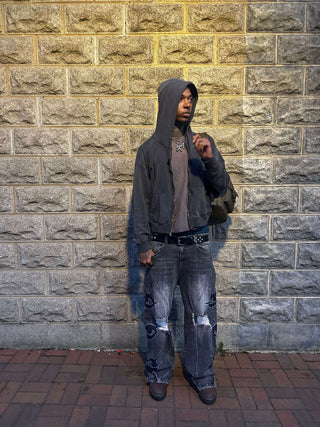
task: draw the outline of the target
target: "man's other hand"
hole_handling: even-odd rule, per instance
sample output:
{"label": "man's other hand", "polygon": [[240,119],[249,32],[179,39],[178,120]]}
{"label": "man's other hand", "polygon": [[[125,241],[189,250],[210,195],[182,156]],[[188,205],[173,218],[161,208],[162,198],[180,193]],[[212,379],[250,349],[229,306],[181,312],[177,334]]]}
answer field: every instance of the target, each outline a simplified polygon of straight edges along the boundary
{"label": "man's other hand", "polygon": [[147,251],[139,254],[139,260],[140,264],[146,267],[152,265],[152,256],[154,256],[154,253],[152,249],[150,249]]}
{"label": "man's other hand", "polygon": [[193,142],[195,146],[195,147],[202,159],[203,160],[208,160],[212,158],[213,157],[211,145],[209,140],[200,136],[199,134],[195,134],[193,138]]}

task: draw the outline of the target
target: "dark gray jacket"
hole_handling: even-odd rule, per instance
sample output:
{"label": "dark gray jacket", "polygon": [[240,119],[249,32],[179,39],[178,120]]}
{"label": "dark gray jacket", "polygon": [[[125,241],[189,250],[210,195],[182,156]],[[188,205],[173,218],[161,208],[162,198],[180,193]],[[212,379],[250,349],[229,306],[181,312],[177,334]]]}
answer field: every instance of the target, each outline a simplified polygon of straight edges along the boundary
{"label": "dark gray jacket", "polygon": [[194,229],[206,225],[211,212],[210,194],[217,197],[224,195],[227,190],[229,178],[224,165],[224,160],[215,145],[213,139],[209,137],[212,146],[213,158],[203,162],[193,143],[193,133],[190,126],[198,98],[197,90],[193,83],[179,79],[171,79],[164,82],[159,86],[158,93],[159,108],[156,129],[153,135],[139,147],[136,158],[133,191],[133,204],[135,239],[139,253],[145,252],[151,248],[150,237],[152,233],[170,234],[174,209],[174,189],[171,165],[171,143],[177,110],[181,95],[188,86],[193,96],[193,105],[190,119],[186,129],[186,143],[189,157],[188,186],[188,217],[190,228]]}

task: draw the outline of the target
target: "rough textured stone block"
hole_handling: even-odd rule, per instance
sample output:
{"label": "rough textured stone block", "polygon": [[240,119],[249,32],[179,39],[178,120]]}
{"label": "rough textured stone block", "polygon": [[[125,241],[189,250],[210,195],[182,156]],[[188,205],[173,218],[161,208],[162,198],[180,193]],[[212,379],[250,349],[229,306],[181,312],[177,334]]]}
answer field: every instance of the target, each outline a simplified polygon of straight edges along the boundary
{"label": "rough textured stone block", "polygon": [[38,95],[42,94],[55,95],[64,94],[66,85],[65,82],[66,79],[65,74],[65,70],[61,68],[43,67],[34,67],[32,68],[11,68],[9,76],[10,82],[10,92],[14,95],[29,95],[33,94]]}
{"label": "rough textured stone block", "polygon": [[320,298],[306,299],[299,298],[297,301],[297,318],[298,322],[311,323],[315,323],[319,324],[320,320],[320,313],[319,309],[320,305]]}
{"label": "rough textured stone block", "polygon": [[218,107],[218,124],[248,124],[263,125],[272,123],[273,119],[273,100],[269,98],[244,98],[223,99],[219,100]]}
{"label": "rough textured stone block", "polygon": [[73,318],[73,303],[71,299],[63,298],[22,298],[22,322],[70,322]]}
{"label": "rough textured stone block", "polygon": [[38,56],[40,64],[90,64],[94,63],[94,38],[87,36],[55,36],[57,37],[40,36],[38,39]]}
{"label": "rough textured stone block", "polygon": [[280,35],[278,39],[278,64],[297,64],[301,65],[306,64],[320,64],[320,55],[319,51],[320,43],[320,36],[312,35],[288,35],[282,36]]}
{"label": "rough textured stone block", "polygon": [[13,215],[14,216],[4,215],[0,215],[0,241],[16,241],[35,240],[39,240],[43,238],[43,233],[42,218],[39,216]]}
{"label": "rough textured stone block", "polygon": [[236,323],[238,320],[238,299],[234,298],[217,298],[217,318],[218,322],[232,323]]}
{"label": "rough textured stone block", "polygon": [[309,215],[301,216],[296,215],[294,216],[286,216],[274,217],[272,220],[272,232],[273,240],[316,240],[320,240],[320,216],[313,216]]}
{"label": "rough textured stone block", "polygon": [[74,4],[72,5],[68,4],[65,9],[66,17],[66,31],[70,33],[106,33],[117,34],[122,32],[123,22],[123,6],[120,4]]}
{"label": "rough textured stone block", "polygon": [[238,158],[231,158],[226,160],[226,168],[231,175],[233,183],[254,183],[258,184],[269,183],[271,178],[271,165],[270,160],[266,159]]}
{"label": "rough textured stone block", "polygon": [[125,130],[114,128],[105,129],[107,128],[99,128],[95,129],[91,128],[88,129],[84,128],[72,129],[72,143],[73,153],[78,154],[115,154],[117,155],[126,153],[126,139],[127,139]]}
{"label": "rough textured stone block", "polygon": [[298,197],[299,195],[297,187],[246,187],[243,191],[243,211],[246,212],[274,213],[281,212],[297,212],[298,208]]}
{"label": "rough textured stone block", "polygon": [[295,158],[279,158],[274,160],[274,182],[281,183],[318,183],[320,174],[318,164],[318,158],[314,157],[301,157]]}
{"label": "rough textured stone block", "polygon": [[0,39],[0,64],[34,64],[34,50],[33,37],[28,36],[28,37],[17,36],[17,37],[10,36],[6,37],[2,36]]}
{"label": "rough textured stone block", "polygon": [[126,297],[109,297],[87,298],[82,298],[78,300],[77,305],[77,319],[80,321],[124,321],[128,319],[128,302]]}
{"label": "rough textured stone block", "polygon": [[247,296],[261,296],[267,294],[268,286],[268,272],[252,272],[229,270],[224,270],[216,269],[216,289],[218,295],[227,295],[234,296],[238,295]]}
{"label": "rough textured stone block", "polygon": [[5,244],[1,243],[0,246],[0,268],[16,268],[17,266],[17,257],[16,246],[13,244]]}
{"label": "rough textured stone block", "polygon": [[162,81],[172,78],[183,78],[183,69],[176,67],[136,67],[132,68],[129,68],[129,78],[128,93],[135,95],[143,95],[147,94],[156,95],[158,87]]}
{"label": "rough textured stone block", "polygon": [[296,4],[284,3],[280,4],[274,3],[272,4],[264,3],[262,4],[248,4],[247,27],[248,31],[259,32],[257,31],[270,32],[277,32],[281,33],[286,32],[302,32],[304,29],[304,4],[294,3]]}
{"label": "rough textured stone block", "polygon": [[18,126],[23,125],[23,126],[36,124],[36,103],[34,99],[30,99],[26,98],[22,99],[8,98],[2,98],[0,101],[0,126]]}
{"label": "rough textured stone block", "polygon": [[304,213],[320,213],[320,206],[319,202],[320,198],[320,187],[307,187],[302,189],[301,194],[301,211]]}
{"label": "rough textured stone block", "polygon": [[236,349],[245,350],[253,350],[257,349],[261,350],[266,349],[267,329],[265,324],[230,324],[223,324],[218,325],[218,329],[217,342],[222,341],[226,349],[230,349],[231,350]]}
{"label": "rough textured stone block", "polygon": [[[208,134],[212,136],[218,148],[222,155],[233,155],[242,154],[242,133],[240,127],[217,126],[212,129],[208,129]],[[196,130],[193,128],[195,132]]]}
{"label": "rough textured stone block", "polygon": [[275,296],[318,296],[320,291],[320,271],[272,271],[270,278],[270,286],[271,294]]}
{"label": "rough textured stone block", "polygon": [[14,201],[13,196],[13,192],[11,188],[9,187],[0,187],[0,198],[1,202],[0,206],[0,210],[1,214],[3,211],[4,213],[9,212],[13,212],[13,205]]}
{"label": "rough textured stone block", "polygon": [[213,62],[214,44],[214,37],[210,36],[194,35],[196,36],[182,35],[178,35],[174,36],[159,36],[158,61],[161,64],[180,64],[185,62],[186,58],[188,58],[188,63],[193,64],[204,64]]}
{"label": "rough textured stone block", "polygon": [[97,216],[91,215],[50,215],[45,218],[45,236],[46,240],[94,240],[98,238],[98,220]]}
{"label": "rough textured stone block", "polygon": [[240,317],[242,321],[253,322],[263,321],[266,322],[278,322],[289,321],[293,319],[293,312],[294,308],[293,303],[293,299],[271,299],[267,298],[259,299],[254,299],[242,299],[240,303]]}
{"label": "rough textured stone block", "polygon": [[306,81],[306,94],[309,95],[319,95],[320,93],[320,67],[309,67],[307,68]]}
{"label": "rough textured stone block", "polygon": [[14,148],[15,154],[57,154],[55,155],[67,154],[69,150],[68,133],[67,129],[48,129],[39,128],[35,129],[15,129],[13,133]]}
{"label": "rough textured stone block", "polygon": [[49,283],[49,291],[50,295],[69,296],[77,295],[96,294],[100,294],[100,272],[93,270],[82,270],[64,271],[48,271]]}
{"label": "rough textured stone block", "polygon": [[16,203],[16,208],[17,212],[67,212],[70,208],[70,201],[69,190],[66,188],[49,186],[51,187],[18,187],[15,189]]}
{"label": "rough textured stone block", "polygon": [[6,9],[6,24],[8,33],[61,33],[63,29],[63,13],[61,5],[44,5],[46,4],[29,5],[23,4],[25,5],[8,5]]}
{"label": "rough textured stone block", "polygon": [[32,184],[39,183],[40,177],[40,166],[39,161],[31,158],[0,158],[0,180],[2,184]]}
{"label": "rough textured stone block", "polygon": [[234,64],[257,64],[261,65],[266,64],[275,64],[275,46],[276,40],[274,36],[242,36],[219,36],[217,46],[217,63]]}
{"label": "rough textured stone block", "polygon": [[228,221],[215,227],[215,239],[222,240],[226,240],[227,237],[230,240],[267,240],[269,233],[269,218],[266,216],[241,216],[233,215],[230,221]]}
{"label": "rough textured stone block", "polygon": [[290,67],[252,67],[247,68],[246,84],[247,94],[254,94],[278,95],[286,94],[303,94],[304,76],[304,71],[302,67]]}
{"label": "rough textured stone block", "polygon": [[320,127],[309,127],[305,129],[305,131],[304,152],[312,154],[313,153],[317,154],[320,153]]}
{"label": "rough textured stone block", "polygon": [[297,128],[283,128],[279,127],[269,128],[264,127],[260,128],[252,127],[244,128],[245,150],[247,154],[259,154],[263,155],[278,154],[284,154],[299,153],[301,148],[301,129]]}
{"label": "rough textured stone block", "polygon": [[0,129],[0,154],[10,154],[11,147],[11,143],[10,132],[8,129]]}
{"label": "rough textured stone block", "polygon": [[6,69],[3,67],[1,67],[0,70],[0,94],[3,95],[7,94],[7,90],[6,73]]}
{"label": "rough textured stone block", "polygon": [[71,244],[59,243],[60,244],[54,243],[44,243],[30,244],[21,244],[18,246],[19,254],[19,262],[22,267],[31,268],[65,268],[71,267],[72,259],[72,248]]}
{"label": "rough textured stone block", "polygon": [[78,188],[73,189],[72,195],[73,205],[73,210],[77,212],[96,212],[121,213],[125,212],[126,207],[125,190],[121,187],[109,187],[100,186],[96,187]]}
{"label": "rough textured stone block", "polygon": [[240,258],[239,256],[240,248],[238,244],[230,243],[212,243],[212,250],[215,267],[232,268],[240,268]]}
{"label": "rough textured stone block", "polygon": [[142,295],[142,287],[144,276],[144,271],[141,269],[118,269],[108,269],[104,271],[103,279],[104,291],[105,294],[126,294],[133,295],[138,293]]}
{"label": "rough textured stone block", "polygon": [[283,98],[278,100],[277,111],[278,123],[293,124],[297,125],[300,124],[319,124],[320,120],[320,99],[316,98]]}
{"label": "rough textured stone block", "polygon": [[242,93],[242,87],[243,73],[241,68],[235,67],[230,67],[198,68],[189,68],[187,79],[192,81],[196,86],[200,95],[205,94],[223,94],[238,95]]}
{"label": "rough textured stone block", "polygon": [[125,266],[126,262],[126,248],[125,244],[121,243],[90,243],[82,244],[78,243],[74,245],[75,257],[75,263],[76,267],[121,267]]}
{"label": "rough textured stone block", "polygon": [[104,240],[124,240],[130,237],[132,237],[132,229],[130,231],[131,236],[129,234],[129,220],[128,215],[105,215],[101,217],[101,238]]}
{"label": "rough textured stone block", "polygon": [[1,272],[0,270],[0,295],[42,295],[45,293],[46,281],[46,276],[45,272],[36,271],[9,271]]}
{"label": "rough textured stone block", "polygon": [[304,244],[299,244],[298,247],[298,257],[297,266],[298,268],[319,269],[320,265],[320,243],[306,243]]}
{"label": "rough textured stone block", "polygon": [[227,4],[205,4],[189,5],[187,9],[187,32],[205,33],[207,32],[211,33],[218,32],[236,32],[243,31],[244,27],[244,8],[242,4],[234,4],[231,3]]}
{"label": "rough textured stone block", "polygon": [[45,158],[43,161],[44,182],[52,184],[56,183],[67,184],[67,183],[74,184],[91,184],[97,182],[97,159],[79,158]]}
{"label": "rough textured stone block", "polygon": [[130,158],[113,158],[115,159],[109,158],[111,159],[101,159],[102,173],[102,183],[131,183],[133,179],[134,163],[134,159]]}
{"label": "rough textured stone block", "polygon": [[241,266],[245,268],[269,268],[267,269],[275,268],[279,269],[284,268],[294,268],[295,264],[295,245],[292,243],[285,244],[277,243],[246,243],[242,244],[241,259]]}
{"label": "rough textured stone block", "polygon": [[267,344],[268,348],[275,350],[288,351],[300,351],[304,352],[309,351],[319,351],[320,333],[320,329],[319,325],[313,325],[297,324],[291,323],[293,324],[277,325],[270,325],[268,329],[268,340]]}
{"label": "rough textured stone block", "polygon": [[76,125],[97,125],[97,107],[96,100],[91,98],[87,99],[49,99],[47,98],[42,101],[42,123],[45,125],[65,125],[69,126]]}
{"label": "rough textured stone block", "polygon": [[146,32],[150,33],[163,32],[173,32],[182,31],[184,28],[184,10],[183,5],[174,3],[172,4],[166,3],[168,4],[129,4],[127,14],[128,33]]}
{"label": "rough textured stone block", "polygon": [[155,113],[155,105],[154,101],[150,99],[128,98],[108,98],[100,100],[100,119],[102,125],[150,125],[154,123]]}
{"label": "rough textured stone block", "polygon": [[192,124],[195,126],[211,126],[213,125],[214,115],[214,99],[209,99],[203,98],[198,101],[195,115],[193,119]]}
{"label": "rough textured stone block", "polygon": [[111,38],[109,37],[101,37],[98,41],[98,56],[100,64],[152,64],[154,56],[153,47],[153,38],[150,36],[142,36],[138,37],[132,36],[115,36]]}
{"label": "rough textured stone block", "polygon": [[0,322],[4,322],[17,323],[19,320],[19,309],[18,302],[16,299],[8,298],[0,298]]}
{"label": "rough textured stone block", "polygon": [[138,129],[130,128],[129,131],[129,148],[130,154],[136,154],[137,151],[140,145],[145,141],[153,134],[154,130],[155,129]]}
{"label": "rough textured stone block", "polygon": [[320,23],[319,25],[320,19],[320,8],[319,3],[310,3],[312,4],[307,4],[307,32],[312,32],[319,33],[320,27]]}
{"label": "rough textured stone block", "polygon": [[72,94],[101,94],[110,95],[123,94],[125,89],[125,70],[118,68],[106,68],[102,67],[90,68],[79,67],[70,71],[70,88]]}

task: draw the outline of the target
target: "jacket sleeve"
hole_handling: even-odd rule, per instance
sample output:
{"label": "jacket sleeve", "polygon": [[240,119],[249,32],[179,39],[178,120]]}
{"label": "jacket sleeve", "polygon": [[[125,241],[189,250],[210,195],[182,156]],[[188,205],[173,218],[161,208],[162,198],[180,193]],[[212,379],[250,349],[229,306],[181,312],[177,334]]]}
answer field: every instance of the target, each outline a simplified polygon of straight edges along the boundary
{"label": "jacket sleeve", "polygon": [[133,208],[134,222],[135,242],[138,248],[138,252],[141,253],[148,251],[151,247],[150,240],[149,208],[151,193],[151,186],[152,186],[145,154],[140,147],[137,153],[135,165],[133,189]]}
{"label": "jacket sleeve", "polygon": [[220,197],[224,195],[227,191],[229,182],[229,176],[225,168],[225,164],[224,160],[222,156],[218,150],[212,138],[209,135],[209,140],[211,145],[213,156],[211,159],[203,161],[205,167],[206,179],[210,192],[212,192],[215,197]]}

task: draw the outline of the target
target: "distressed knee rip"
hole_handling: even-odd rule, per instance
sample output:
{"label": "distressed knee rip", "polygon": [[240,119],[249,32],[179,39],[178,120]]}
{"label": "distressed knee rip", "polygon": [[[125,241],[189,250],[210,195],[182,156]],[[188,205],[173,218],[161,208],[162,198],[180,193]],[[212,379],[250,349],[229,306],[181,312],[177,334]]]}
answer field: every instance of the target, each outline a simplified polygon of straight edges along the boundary
{"label": "distressed knee rip", "polygon": [[168,323],[166,318],[155,318],[156,326],[159,330],[165,331],[169,331]]}
{"label": "distressed knee rip", "polygon": [[211,326],[209,319],[207,315],[201,316],[195,315],[194,312],[192,316],[193,322],[193,324],[196,326]]}

